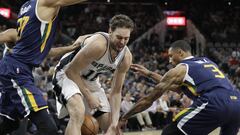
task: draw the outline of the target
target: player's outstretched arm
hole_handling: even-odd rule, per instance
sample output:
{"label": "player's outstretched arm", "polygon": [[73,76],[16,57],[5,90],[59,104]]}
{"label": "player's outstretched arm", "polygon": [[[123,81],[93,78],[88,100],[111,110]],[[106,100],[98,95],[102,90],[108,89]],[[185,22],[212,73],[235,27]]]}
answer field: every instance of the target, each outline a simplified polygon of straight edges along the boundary
{"label": "player's outstretched arm", "polygon": [[72,45],[61,47],[51,48],[51,49],[47,57],[49,58],[50,57],[55,57],[53,58],[57,57],[58,58],[69,52],[70,52],[80,47],[80,44],[72,44]]}
{"label": "player's outstretched arm", "polygon": [[11,28],[9,29],[8,29],[0,33],[0,44],[5,43],[15,43],[17,40],[17,30],[12,28]]}
{"label": "player's outstretched arm", "polygon": [[58,14],[60,7],[65,6],[71,5],[79,3],[86,1],[87,0],[38,0],[38,3],[36,7],[37,8],[36,11],[37,11],[36,13],[40,20],[47,22],[53,21],[53,20]]}
{"label": "player's outstretched arm", "polygon": [[184,79],[187,69],[185,65],[180,65],[168,71],[163,77],[160,82],[150,94],[140,99],[127,113],[123,115],[122,119],[125,120],[129,118],[133,115],[139,112],[141,112],[145,110],[151,106],[153,102],[159,98],[165,91],[170,90],[174,91],[178,89],[181,85]]}
{"label": "player's outstretched arm", "polygon": [[65,54],[69,52],[74,51],[74,50],[79,48],[81,44],[85,39],[86,38],[92,35],[93,34],[86,34],[88,35],[79,36],[77,40],[71,45],[62,47],[52,48],[51,49],[48,55],[48,57],[60,57]]}
{"label": "player's outstretched arm", "polygon": [[156,73],[149,70],[142,65],[136,64],[132,64],[131,67],[132,70],[146,77],[150,78],[154,80],[158,83],[159,83],[162,77],[162,76]]}
{"label": "player's outstretched arm", "polygon": [[58,7],[71,5],[79,3],[86,1],[88,0],[41,0],[45,6],[54,7]]}
{"label": "player's outstretched arm", "polygon": [[111,86],[110,100],[111,114],[111,122],[106,134],[107,135],[113,135],[117,134],[118,130],[117,128],[118,122],[120,115],[121,96],[122,87],[124,82],[126,73],[129,69],[132,62],[132,55],[128,49],[126,52],[126,54],[122,62],[116,70],[114,74],[113,80]]}

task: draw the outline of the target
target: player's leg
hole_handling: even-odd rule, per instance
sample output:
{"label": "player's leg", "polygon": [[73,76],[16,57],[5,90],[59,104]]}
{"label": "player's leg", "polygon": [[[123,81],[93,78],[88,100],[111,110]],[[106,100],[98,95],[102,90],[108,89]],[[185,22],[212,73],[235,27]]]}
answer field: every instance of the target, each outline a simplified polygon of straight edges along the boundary
{"label": "player's leg", "polygon": [[[95,88],[99,90],[95,92],[92,94],[97,97],[98,97],[99,100],[101,105],[101,109],[100,107],[99,110],[94,113],[93,115],[98,121],[99,125],[102,130],[106,132],[110,124],[110,117],[111,119],[110,113],[111,109],[110,111],[110,105],[107,98],[105,93],[103,89],[99,88]],[[86,108],[87,112],[91,111],[86,103]]]}
{"label": "player's leg", "polygon": [[[223,135],[237,135],[237,134],[240,129],[240,93],[236,91],[231,94],[232,98],[228,98],[229,100],[229,101],[225,103],[227,103],[226,107],[228,107],[224,110],[228,110],[228,113],[225,113],[225,116],[226,118],[224,122],[225,123],[221,128],[220,134]],[[224,98],[227,99],[227,97]]]}
{"label": "player's leg", "polygon": [[38,131],[37,135],[57,135],[57,128],[55,123],[53,119],[49,113],[48,113],[47,109],[45,109],[35,112],[32,111],[29,116],[29,119],[37,126],[38,130]]}
{"label": "player's leg", "polygon": [[[105,113],[107,112],[101,112],[101,115],[97,117],[95,117],[97,120],[99,124],[99,127],[105,132],[106,132],[110,124],[110,113],[109,112]],[[96,114],[99,112],[94,113]]]}
{"label": "player's leg", "polygon": [[[0,72],[0,81],[2,85],[0,89],[2,94],[0,104],[0,113],[5,116],[6,116],[10,119],[15,120],[21,119],[28,116],[31,112],[37,112],[39,111],[47,108],[47,103],[43,97],[41,91],[35,86],[33,81],[32,70],[27,66],[14,63],[15,64],[8,63],[8,68],[4,70],[4,72]],[[47,125],[49,121],[45,119],[45,122],[40,124],[46,124]],[[38,123],[36,123],[36,124],[40,130]],[[1,64],[1,71],[2,71],[3,68]],[[52,127],[51,125],[50,128]],[[48,129],[51,130],[53,129]]]}
{"label": "player's leg", "polygon": [[184,133],[183,133],[178,129],[177,124],[176,122],[173,122],[171,123],[163,129],[162,134],[163,135],[184,135]]}
{"label": "player's leg", "polygon": [[[70,117],[68,124],[65,131],[65,135],[81,135],[81,127],[83,123],[85,114],[85,106],[82,98],[82,94],[81,94],[79,89],[77,85],[64,74],[61,74],[63,75],[57,77],[56,80],[56,82],[54,88],[55,91],[59,102],[57,105],[58,116],[61,117],[67,114],[68,113]],[[61,106],[58,104],[61,103]]]}
{"label": "player's leg", "polygon": [[237,126],[236,123],[229,123],[221,127],[220,135],[237,135],[239,130],[240,130],[240,125],[238,124]]}
{"label": "player's leg", "polygon": [[25,117],[29,116],[32,122],[36,125],[40,135],[53,135],[57,134],[57,129],[55,124],[53,120],[47,110],[48,106],[47,107],[47,102],[44,98],[40,89],[34,85],[32,73],[28,68],[24,67],[19,70],[18,76],[11,80],[13,82],[13,86],[17,89],[17,96],[15,97],[19,97],[17,101],[15,98],[16,109],[18,113],[19,113],[21,117]]}
{"label": "player's leg", "polygon": [[27,132],[28,118],[24,118],[24,119],[20,121],[20,124],[18,129],[11,133],[13,134],[10,135],[17,135],[24,134],[25,135]]}
{"label": "player's leg", "polygon": [[23,109],[30,111],[29,115],[28,115],[31,121],[37,126],[39,135],[53,135],[57,134],[57,128],[55,123],[52,117],[48,112],[47,109],[48,107],[46,102],[41,93],[40,89],[37,88],[37,87],[30,83],[26,83],[20,87],[19,88],[22,93],[21,95],[21,99],[25,101],[25,107],[23,108],[19,108],[19,112],[24,112],[24,110]]}
{"label": "player's leg", "polygon": [[4,116],[0,116],[0,135],[7,135],[5,134],[10,133],[15,130],[19,127],[19,120],[11,120],[7,118]]}
{"label": "player's leg", "polygon": [[65,131],[65,135],[81,135],[81,127],[84,121],[85,111],[84,103],[83,102],[82,98],[80,94],[75,94],[69,98],[66,105],[67,109],[69,113],[70,117],[67,127]]}
{"label": "player's leg", "polygon": [[186,134],[203,135],[207,135],[215,129],[220,126],[220,118],[218,114],[219,112],[220,114],[221,110],[209,97],[205,97],[203,96],[194,101],[194,102],[189,108],[185,109],[178,114],[177,114],[175,118],[174,118],[178,128],[182,133]]}
{"label": "player's leg", "polygon": [[[19,127],[19,122],[16,110],[15,108],[16,106],[12,99],[13,97],[15,102],[16,101],[19,99],[20,99],[17,94],[17,91],[14,87],[13,89],[13,84],[9,76],[5,75],[6,72],[6,74],[8,73],[7,69],[4,70],[4,64],[3,66],[1,62],[0,69],[0,135],[4,135],[8,133],[10,133],[15,130]],[[3,69],[4,71],[2,71]]]}

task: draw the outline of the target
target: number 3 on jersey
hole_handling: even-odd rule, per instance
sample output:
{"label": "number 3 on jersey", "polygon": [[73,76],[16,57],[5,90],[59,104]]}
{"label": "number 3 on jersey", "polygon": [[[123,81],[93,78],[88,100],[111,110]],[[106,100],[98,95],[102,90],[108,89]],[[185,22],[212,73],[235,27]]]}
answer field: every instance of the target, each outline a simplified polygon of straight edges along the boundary
{"label": "number 3 on jersey", "polygon": [[20,38],[23,31],[26,25],[29,20],[30,17],[29,16],[25,16],[21,18],[20,17],[17,21],[17,26],[18,24],[17,28],[18,36]]}
{"label": "number 3 on jersey", "polygon": [[216,78],[225,78],[224,74],[214,65],[212,64],[207,64],[203,66],[206,68],[211,68],[211,71],[214,72]]}

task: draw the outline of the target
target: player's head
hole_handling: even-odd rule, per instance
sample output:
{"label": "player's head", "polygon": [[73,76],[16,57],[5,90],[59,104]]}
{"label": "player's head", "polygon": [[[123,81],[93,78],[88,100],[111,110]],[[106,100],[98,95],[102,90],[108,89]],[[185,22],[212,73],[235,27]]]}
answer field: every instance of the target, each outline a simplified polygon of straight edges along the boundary
{"label": "player's head", "polygon": [[110,45],[112,49],[118,52],[120,52],[125,46],[128,42],[130,37],[130,34],[133,30],[134,26],[134,22],[128,16],[121,14],[117,15],[114,15],[116,16],[112,17],[109,23],[109,27],[110,41]]}
{"label": "player's head", "polygon": [[174,64],[172,65],[177,65],[179,63],[185,58],[189,56],[191,56],[191,48],[188,42],[184,40],[179,40],[174,42],[173,42],[170,47],[168,52],[169,54],[169,59],[170,63]]}

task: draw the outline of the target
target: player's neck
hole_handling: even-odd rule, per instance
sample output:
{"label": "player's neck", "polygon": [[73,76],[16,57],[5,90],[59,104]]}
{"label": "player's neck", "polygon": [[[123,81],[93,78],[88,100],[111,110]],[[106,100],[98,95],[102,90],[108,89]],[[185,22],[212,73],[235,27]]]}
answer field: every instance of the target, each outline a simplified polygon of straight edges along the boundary
{"label": "player's neck", "polygon": [[115,60],[118,55],[118,52],[116,51],[111,47],[109,49],[110,55],[112,60]]}
{"label": "player's neck", "polygon": [[193,57],[191,53],[185,53],[181,59],[183,60],[186,59]]}

